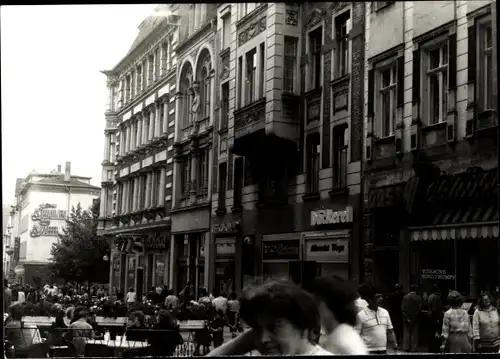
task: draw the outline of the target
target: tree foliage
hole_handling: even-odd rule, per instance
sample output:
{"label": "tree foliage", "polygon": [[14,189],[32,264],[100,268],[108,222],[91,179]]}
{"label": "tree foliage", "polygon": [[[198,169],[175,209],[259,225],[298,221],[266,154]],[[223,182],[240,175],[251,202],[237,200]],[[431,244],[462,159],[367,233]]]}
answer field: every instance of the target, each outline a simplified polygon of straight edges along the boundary
{"label": "tree foliage", "polygon": [[103,255],[109,255],[109,245],[108,241],[97,236],[97,225],[99,214],[99,202],[97,199],[89,210],[83,210],[80,203],[76,207],[73,207],[66,222],[66,226],[59,235],[59,240],[53,243],[51,250],[51,259],[50,268],[56,277],[69,281],[80,283],[87,281],[104,283],[109,281],[109,263],[103,260]]}

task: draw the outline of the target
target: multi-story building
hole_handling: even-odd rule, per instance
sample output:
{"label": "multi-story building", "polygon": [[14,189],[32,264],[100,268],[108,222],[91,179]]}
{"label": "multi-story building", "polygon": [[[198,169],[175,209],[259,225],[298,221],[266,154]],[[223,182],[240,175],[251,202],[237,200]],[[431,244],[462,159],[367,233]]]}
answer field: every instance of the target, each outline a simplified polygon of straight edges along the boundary
{"label": "multi-story building", "polygon": [[361,270],[358,221],[361,201],[360,170],[362,151],[365,4],[356,2],[310,3],[305,4],[275,3],[219,4],[217,10],[217,44],[220,48],[217,60],[221,65],[217,73],[216,100],[219,104],[216,119],[213,146],[217,176],[213,183],[211,248],[214,254],[210,282],[216,290],[238,290],[255,279],[273,277],[287,277],[306,284],[317,275],[331,273],[357,280]]}
{"label": "multi-story building", "polygon": [[12,235],[11,213],[13,209],[10,205],[3,205],[2,210],[2,228],[3,262],[3,268],[4,278],[9,278],[12,269],[13,272],[12,262],[14,251],[14,239]]}
{"label": "multi-story building", "polygon": [[61,166],[49,174],[41,174],[33,172],[25,178],[16,182],[16,204],[14,208],[12,227],[12,236],[14,240],[14,259],[16,279],[19,283],[24,284],[38,285],[36,278],[45,283],[53,282],[52,275],[47,265],[50,261],[52,244],[56,241],[71,209],[79,204],[84,209],[90,209],[94,199],[100,195],[100,188],[90,184],[90,177],[86,177],[71,175],[71,163],[66,161],[65,172],[61,172]]}
{"label": "multi-story building", "polygon": [[[177,82],[177,63],[174,48],[178,45],[177,5],[160,5],[153,16],[146,18],[139,27],[139,33],[127,54],[112,70],[102,72],[107,76],[109,95],[108,106],[105,113],[105,142],[99,227],[99,234],[110,240],[112,250],[111,258],[110,284],[125,292],[127,287],[133,287],[142,294],[145,288],[158,284],[167,284],[169,275],[170,231],[171,222],[170,213],[172,198],[174,144],[175,128],[175,105]],[[127,253],[121,250],[131,242],[142,242],[142,250]],[[133,243],[128,248],[134,248]]]}
{"label": "multi-story building", "polygon": [[499,285],[500,249],[498,219],[498,160],[497,153],[498,99],[496,79],[496,22],[492,21],[496,8],[491,1],[375,1],[366,3],[365,94],[365,148],[366,218],[364,252],[365,277],[372,280],[388,292],[395,283],[420,284],[426,291],[434,284],[477,295],[479,290]]}
{"label": "multi-story building", "polygon": [[213,132],[219,110],[215,90],[218,83],[217,77],[219,45],[216,41],[216,4],[184,4],[179,6],[180,23],[178,44],[175,49],[178,60],[175,98],[175,127],[174,188],[171,214],[172,226],[171,230],[172,238],[171,246],[172,254],[170,265],[170,287],[180,291],[189,281],[194,287],[196,293],[200,287],[207,287],[211,253],[213,249],[210,245],[210,214],[214,167]]}

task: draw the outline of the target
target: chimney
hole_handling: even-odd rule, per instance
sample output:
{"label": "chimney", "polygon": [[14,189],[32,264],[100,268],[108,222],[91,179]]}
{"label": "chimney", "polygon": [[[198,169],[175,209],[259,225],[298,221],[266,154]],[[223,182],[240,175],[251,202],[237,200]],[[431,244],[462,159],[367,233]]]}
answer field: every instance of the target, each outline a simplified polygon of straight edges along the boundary
{"label": "chimney", "polygon": [[71,177],[71,162],[67,161],[65,165],[64,181],[67,182],[69,182]]}
{"label": "chimney", "polygon": [[61,165],[58,165],[57,168],[57,173],[60,174],[61,172]]}

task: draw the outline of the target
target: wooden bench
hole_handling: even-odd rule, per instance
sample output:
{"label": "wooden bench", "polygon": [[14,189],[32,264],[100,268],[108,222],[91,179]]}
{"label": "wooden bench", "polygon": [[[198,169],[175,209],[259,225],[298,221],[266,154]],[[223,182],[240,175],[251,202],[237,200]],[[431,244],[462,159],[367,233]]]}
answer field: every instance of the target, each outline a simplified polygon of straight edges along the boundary
{"label": "wooden bench", "polygon": [[101,316],[96,316],[95,321],[95,323],[99,326],[104,326],[109,327],[114,326],[118,327],[127,325],[128,319],[127,317],[110,318]]}

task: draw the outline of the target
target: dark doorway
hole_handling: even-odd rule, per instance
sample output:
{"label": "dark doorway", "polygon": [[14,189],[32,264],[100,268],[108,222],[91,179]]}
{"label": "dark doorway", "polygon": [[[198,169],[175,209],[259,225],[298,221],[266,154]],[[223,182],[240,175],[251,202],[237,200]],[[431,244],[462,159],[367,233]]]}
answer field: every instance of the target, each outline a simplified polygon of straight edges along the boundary
{"label": "dark doorway", "polygon": [[138,302],[142,302],[143,291],[144,281],[144,268],[142,267],[138,267],[137,272],[137,300]]}

